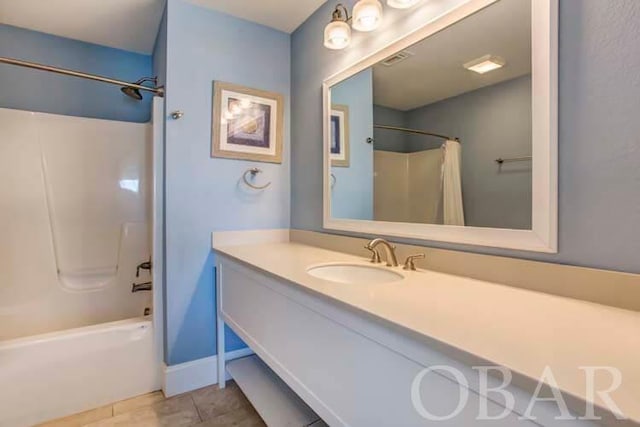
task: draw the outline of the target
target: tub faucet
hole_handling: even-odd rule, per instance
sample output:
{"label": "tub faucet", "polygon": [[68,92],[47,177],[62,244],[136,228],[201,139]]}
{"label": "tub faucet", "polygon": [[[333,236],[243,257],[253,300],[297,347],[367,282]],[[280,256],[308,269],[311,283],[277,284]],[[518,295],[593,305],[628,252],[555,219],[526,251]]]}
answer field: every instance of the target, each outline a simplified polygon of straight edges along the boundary
{"label": "tub faucet", "polygon": [[136,277],[139,277],[140,271],[141,269],[151,271],[152,265],[152,264],[151,260],[140,263],[136,268]]}
{"label": "tub faucet", "polygon": [[395,250],[395,246],[394,246],[386,240],[381,238],[376,238],[369,242],[366,246],[366,248],[373,251],[377,246],[381,244],[384,248],[386,253],[387,266],[392,266],[396,267],[399,265],[396,257]]}
{"label": "tub faucet", "polygon": [[133,283],[131,292],[134,293],[141,291],[151,291],[152,289],[152,282],[143,282],[145,283],[137,284]]}

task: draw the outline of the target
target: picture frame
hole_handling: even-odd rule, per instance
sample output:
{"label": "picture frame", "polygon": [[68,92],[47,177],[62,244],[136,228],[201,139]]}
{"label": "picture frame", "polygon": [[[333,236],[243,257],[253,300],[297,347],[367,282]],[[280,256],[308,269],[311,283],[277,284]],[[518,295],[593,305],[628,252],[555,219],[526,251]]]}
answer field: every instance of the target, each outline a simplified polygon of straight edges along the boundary
{"label": "picture frame", "polygon": [[284,116],[284,100],[282,94],[242,86],[224,82],[213,82],[212,143],[211,156],[215,158],[221,158],[274,163],[282,163]]}
{"label": "picture frame", "polygon": [[349,107],[345,105],[337,105],[333,104],[331,108],[331,116],[330,121],[331,131],[330,150],[331,166],[338,167],[349,167],[350,163],[349,156],[350,147],[349,134]]}

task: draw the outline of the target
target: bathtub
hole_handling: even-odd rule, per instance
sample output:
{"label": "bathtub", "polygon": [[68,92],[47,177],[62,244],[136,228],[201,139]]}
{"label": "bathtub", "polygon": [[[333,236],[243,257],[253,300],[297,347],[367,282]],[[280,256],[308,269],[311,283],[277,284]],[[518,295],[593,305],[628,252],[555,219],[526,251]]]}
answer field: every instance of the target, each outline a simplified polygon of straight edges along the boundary
{"label": "bathtub", "polygon": [[22,427],[83,411],[162,388],[158,344],[151,317],[147,316],[16,339],[0,341],[0,427]]}

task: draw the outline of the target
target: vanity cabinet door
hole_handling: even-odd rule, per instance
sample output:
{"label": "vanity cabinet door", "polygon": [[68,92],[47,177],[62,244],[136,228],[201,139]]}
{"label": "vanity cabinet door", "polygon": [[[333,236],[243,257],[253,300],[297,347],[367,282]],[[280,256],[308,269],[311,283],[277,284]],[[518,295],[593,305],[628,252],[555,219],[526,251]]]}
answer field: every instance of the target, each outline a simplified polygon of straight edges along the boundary
{"label": "vanity cabinet door", "polygon": [[[453,419],[436,421],[423,418],[413,406],[411,394],[412,382],[422,370],[423,366],[309,308],[304,302],[287,294],[291,287],[223,258],[219,265],[222,316],[235,332],[308,404],[331,426],[378,427],[444,426],[461,427],[484,425],[493,427],[534,426],[532,422],[520,420],[513,413],[500,420],[482,421],[477,420],[480,397],[470,390],[467,403]],[[442,417],[455,411],[460,401],[460,386],[444,376],[431,373],[422,381],[420,389],[421,401],[425,409],[434,415]],[[500,414],[504,409],[492,402],[488,402],[489,414]]]}

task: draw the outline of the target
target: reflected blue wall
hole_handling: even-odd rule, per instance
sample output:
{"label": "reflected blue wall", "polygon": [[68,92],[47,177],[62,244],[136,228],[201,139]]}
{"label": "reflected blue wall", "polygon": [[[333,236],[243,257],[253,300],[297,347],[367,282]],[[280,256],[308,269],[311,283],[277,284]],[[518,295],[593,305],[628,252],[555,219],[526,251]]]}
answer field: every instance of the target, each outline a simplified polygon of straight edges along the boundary
{"label": "reflected blue wall", "polygon": [[[374,146],[376,150],[405,153],[408,152],[408,134],[404,132],[382,129],[374,129]],[[406,128],[408,127],[404,111],[378,105],[373,106],[374,123],[378,125],[394,126]]]}
{"label": "reflected blue wall", "polygon": [[[0,64],[0,107],[75,116],[135,122],[149,122],[152,94],[144,95],[144,101],[137,101],[123,95],[118,86],[4,64]],[[135,81],[144,76],[150,76],[152,72],[152,60],[150,56],[102,46],[0,24],[0,56],[18,59],[105,76],[125,81]]]}
{"label": "reflected blue wall", "polygon": [[373,218],[373,145],[365,141],[373,136],[373,88],[372,71],[368,69],[344,81],[332,88],[331,94],[332,104],[347,106],[349,113],[349,167],[331,167],[335,179],[332,192],[332,200],[331,209],[333,218],[341,218],[369,220]]}
{"label": "reflected blue wall", "polygon": [[[216,353],[214,271],[214,256],[211,251],[211,232],[225,230],[288,228],[290,207],[289,158],[290,38],[287,34],[188,3],[182,0],[169,0],[167,12],[167,111],[182,110],[185,116],[179,120],[167,119],[166,128],[166,342],[166,362],[171,365],[210,356]],[[237,160],[211,158],[212,81],[222,81],[283,94],[285,101],[284,147],[282,164],[261,163]],[[255,192],[241,183],[242,174],[250,167],[260,167],[264,171],[259,178],[273,182],[267,190]],[[244,346],[234,335],[228,334],[228,351]]]}
{"label": "reflected blue wall", "polygon": [[[531,229],[532,199],[532,185],[531,162],[506,163],[499,167],[494,159],[530,156],[532,144],[531,76],[527,75],[466,93],[406,112],[406,120],[408,127],[460,138],[462,145],[462,188],[466,226],[524,229]],[[407,143],[409,152],[441,147],[443,140],[417,135],[410,135]]]}

